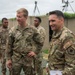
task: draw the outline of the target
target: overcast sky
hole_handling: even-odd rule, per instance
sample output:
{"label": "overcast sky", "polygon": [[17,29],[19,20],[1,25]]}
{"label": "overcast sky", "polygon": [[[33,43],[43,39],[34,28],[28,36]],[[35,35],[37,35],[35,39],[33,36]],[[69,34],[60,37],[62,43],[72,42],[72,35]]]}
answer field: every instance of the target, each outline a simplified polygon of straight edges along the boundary
{"label": "overcast sky", "polygon": [[[0,0],[0,19],[4,17],[11,18],[17,17],[16,16],[16,10],[23,7],[27,9],[29,11],[29,15],[32,16],[33,15],[44,15],[50,11],[55,10],[61,10],[62,12],[63,7],[62,6],[66,4],[61,2],[63,1],[62,0]],[[71,12],[75,11],[75,0],[69,0],[69,2],[74,1],[72,4],[71,2],[68,8],[68,11],[66,12]],[[36,1],[37,1],[37,7],[35,11],[35,14],[34,14],[33,10],[34,12],[35,2]],[[40,14],[38,13],[40,12]],[[66,1],[67,0],[65,0],[65,1]],[[39,12],[38,11],[39,9]]]}

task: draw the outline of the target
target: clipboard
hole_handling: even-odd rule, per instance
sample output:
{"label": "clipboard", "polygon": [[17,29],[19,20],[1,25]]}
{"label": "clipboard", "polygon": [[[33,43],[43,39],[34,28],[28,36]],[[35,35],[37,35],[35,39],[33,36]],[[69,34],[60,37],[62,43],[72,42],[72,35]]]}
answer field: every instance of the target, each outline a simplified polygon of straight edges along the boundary
{"label": "clipboard", "polygon": [[50,70],[50,75],[62,75],[62,71],[56,70]]}

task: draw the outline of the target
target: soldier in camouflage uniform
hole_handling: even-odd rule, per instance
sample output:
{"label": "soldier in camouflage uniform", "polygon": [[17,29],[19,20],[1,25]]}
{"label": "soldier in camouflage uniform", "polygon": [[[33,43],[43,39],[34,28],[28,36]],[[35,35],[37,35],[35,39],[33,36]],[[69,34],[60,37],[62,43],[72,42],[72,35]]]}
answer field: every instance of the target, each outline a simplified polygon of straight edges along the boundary
{"label": "soldier in camouflage uniform", "polygon": [[6,63],[5,54],[6,46],[6,42],[8,35],[8,19],[6,18],[2,18],[2,26],[0,28],[0,52],[2,56],[1,58],[2,66],[2,75],[6,75]]}
{"label": "soldier in camouflage uniform", "polygon": [[[37,75],[43,75],[42,60],[43,59],[42,52],[42,51],[39,51],[41,52],[37,55],[37,59],[35,61],[35,68],[37,72]],[[43,40],[43,44],[44,44],[46,33],[44,28],[40,25],[41,21],[41,18],[39,17],[35,17],[34,21],[34,25],[37,29],[41,36]]]}
{"label": "soldier in camouflage uniform", "polygon": [[64,16],[62,12],[58,10],[56,10],[49,13],[49,20],[51,28],[53,31],[52,39],[50,43],[50,47],[48,59],[49,61],[49,69],[50,71],[55,70],[53,71],[58,70],[62,72],[62,75],[75,75],[75,37],[73,33],[69,29],[64,26]]}
{"label": "soldier in camouflage uniform", "polygon": [[[7,62],[6,63],[8,68],[10,68],[12,72],[12,75],[20,75],[21,70],[23,69],[24,73],[24,75],[34,75],[33,72],[34,68],[33,70],[33,60],[37,55],[40,51],[43,45],[43,44],[42,40],[43,41],[36,28],[27,24],[26,21],[28,16],[28,12],[27,9],[23,8],[19,8],[21,9],[17,10],[17,14],[16,18],[18,22],[18,25],[11,28],[9,32],[8,47],[7,52],[7,56],[6,54],[7,58]],[[36,50],[34,50],[34,42],[36,45]]]}

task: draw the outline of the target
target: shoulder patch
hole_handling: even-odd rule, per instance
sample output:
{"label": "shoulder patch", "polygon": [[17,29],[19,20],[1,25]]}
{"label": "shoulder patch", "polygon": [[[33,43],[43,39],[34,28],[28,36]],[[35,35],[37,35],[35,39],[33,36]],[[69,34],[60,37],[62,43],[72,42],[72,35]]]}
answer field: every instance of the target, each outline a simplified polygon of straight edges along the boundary
{"label": "shoulder patch", "polygon": [[72,45],[72,41],[68,41],[70,42],[65,43],[63,49],[67,49],[68,48]]}
{"label": "shoulder patch", "polygon": [[75,49],[73,49],[72,47],[68,49],[67,52],[68,54],[73,55],[75,54]]}
{"label": "shoulder patch", "polygon": [[75,55],[75,44],[73,43],[71,43],[66,45],[69,45],[66,51],[69,55]]}

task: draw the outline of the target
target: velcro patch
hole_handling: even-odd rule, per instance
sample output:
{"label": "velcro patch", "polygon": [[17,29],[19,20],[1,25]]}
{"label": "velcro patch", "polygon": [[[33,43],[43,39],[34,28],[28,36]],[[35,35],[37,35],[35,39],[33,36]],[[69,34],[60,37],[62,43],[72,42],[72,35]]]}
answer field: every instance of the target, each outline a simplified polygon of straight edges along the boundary
{"label": "velcro patch", "polygon": [[71,46],[72,45],[72,41],[68,41],[70,42],[65,43],[63,49],[65,49],[65,50]]}

